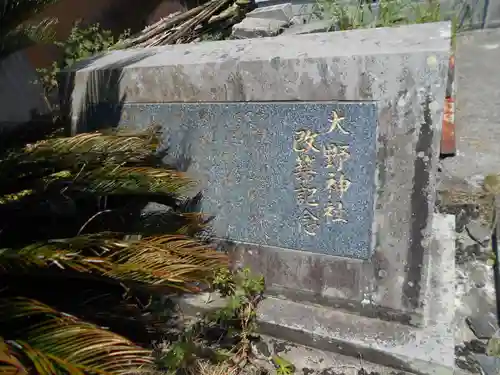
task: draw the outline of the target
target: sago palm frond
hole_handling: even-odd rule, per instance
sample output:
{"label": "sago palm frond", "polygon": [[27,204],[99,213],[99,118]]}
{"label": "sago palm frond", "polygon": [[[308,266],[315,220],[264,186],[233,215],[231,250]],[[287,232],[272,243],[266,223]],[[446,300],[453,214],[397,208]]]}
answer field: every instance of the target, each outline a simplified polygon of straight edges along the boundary
{"label": "sago palm frond", "polygon": [[57,23],[57,19],[53,18],[47,18],[36,24],[22,25],[4,35],[3,39],[0,43],[0,58],[5,57],[10,54],[34,44],[45,44],[53,42],[55,38],[55,32],[53,26]]}
{"label": "sago palm frond", "polygon": [[114,266],[107,276],[124,281],[128,280],[152,285],[176,287],[182,289],[190,289],[190,283],[208,281],[217,270],[228,265],[228,259],[226,255],[217,251],[211,247],[201,243],[188,236],[180,235],[168,235],[149,237],[135,241],[127,241],[107,238],[103,236],[84,236],[58,241],[58,245],[74,251],[86,251],[90,250],[97,256],[108,260]]}
{"label": "sago palm frond", "polygon": [[5,32],[10,32],[43,10],[47,6],[57,2],[60,0],[2,0],[0,3],[0,10],[1,30]]}
{"label": "sago palm frond", "polygon": [[99,155],[100,158],[105,157],[116,156],[115,161],[120,157],[119,161],[136,162],[151,156],[156,150],[158,142],[153,131],[147,131],[140,133],[123,133],[115,132],[109,135],[101,133],[84,133],[71,137],[67,137],[48,139],[27,146],[24,151],[29,155],[31,160],[41,157],[45,159],[67,157],[73,155],[72,160],[76,162],[89,160],[88,155],[95,157]]}
{"label": "sago palm frond", "polygon": [[44,243],[30,245],[20,249],[6,249],[0,250],[0,272],[10,272],[14,269],[23,270],[28,272],[34,268],[54,268],[62,270],[67,270],[107,277],[125,282],[134,282],[149,285],[174,288],[184,290],[198,290],[192,283],[208,281],[219,268],[226,267],[228,263],[227,256],[206,245],[200,243],[190,237],[182,235],[172,235],[147,238],[135,241],[129,241],[121,240],[109,234],[79,236],[69,239],[55,240]]}
{"label": "sago palm frond", "polygon": [[7,344],[1,336],[0,339],[0,373],[4,375],[28,375],[27,371],[22,364],[11,352]]}
{"label": "sago palm frond", "polygon": [[12,298],[0,300],[0,324],[13,326],[17,328],[11,337],[4,337],[3,357],[14,358],[18,361],[12,361],[0,367],[0,372],[11,369],[21,362],[24,370],[33,369],[40,375],[52,375],[60,373],[82,375],[90,373],[104,375],[115,375],[136,374],[140,372],[153,373],[154,365],[151,351],[140,347],[123,337],[92,324],[82,321],[71,315],[60,312],[38,301],[24,298]]}
{"label": "sago palm frond", "polygon": [[[126,305],[134,297],[153,302],[169,290],[193,292],[210,283],[216,271],[228,267],[228,257],[201,237],[210,218],[196,212],[201,195],[191,196],[191,189],[196,184],[184,173],[162,166],[156,151],[158,142],[154,133],[111,132],[82,134],[72,137],[55,136],[21,147],[12,145],[0,160],[0,247],[0,277],[8,290],[2,292],[3,297],[20,296],[37,299],[10,299],[0,303],[0,333],[8,349],[0,353],[0,372],[19,371],[19,365],[13,358],[23,364],[21,371],[43,375],[69,374],[84,375],[129,374],[152,370],[151,353],[135,345],[122,337],[66,314],[57,312],[55,307],[112,329],[147,345],[148,338],[164,332],[163,320],[148,305],[138,304],[133,310],[125,308],[117,309],[118,303],[110,303],[114,308],[95,302],[82,303],[82,296],[73,290],[84,288],[114,295]],[[70,298],[58,298],[66,292],[53,284],[65,282]],[[124,322],[133,331],[121,330],[117,325]],[[135,240],[126,239],[138,234],[145,237]],[[149,231],[142,230],[148,225],[155,228]],[[131,319],[118,319],[120,314]]]}
{"label": "sago palm frond", "polygon": [[[74,194],[92,194],[96,196],[123,195],[179,195],[179,198],[193,194],[192,189],[196,186],[196,182],[187,177],[184,173],[168,169],[141,167],[108,166],[91,169],[84,166],[77,170],[66,170],[44,175],[52,170],[49,165],[36,167],[34,172],[28,172],[21,177],[29,181],[23,182],[21,178],[17,182],[22,185],[18,191],[0,192],[0,210],[2,205],[19,204],[26,198],[30,199],[32,195],[45,193],[51,191],[55,194],[63,194],[67,196]],[[18,169],[23,170],[26,165],[19,165]],[[3,176],[10,176],[6,172]],[[15,187],[13,184],[10,188]]]}
{"label": "sago palm frond", "polygon": [[54,39],[53,25],[58,21],[54,18],[43,19],[35,23],[29,23],[30,18],[37,14],[49,5],[55,3],[60,0],[2,0],[0,3],[0,58],[4,57],[31,44],[41,42],[52,42]]}
{"label": "sago palm frond", "polygon": [[103,196],[104,195],[121,194],[119,195],[134,194],[180,194],[189,193],[189,190],[197,184],[182,173],[173,170],[143,167],[107,166],[86,171],[84,166],[81,173],[76,175],[74,180],[69,183],[68,188],[75,191],[89,193]]}
{"label": "sago palm frond", "polygon": [[[117,194],[139,194],[190,195],[192,189],[196,184],[183,173],[167,168],[157,168],[155,161],[158,141],[153,130],[137,133],[121,133],[116,131],[111,134],[95,133],[86,133],[71,137],[62,137],[50,138],[27,146],[22,150],[13,150],[0,161],[0,175],[10,181],[16,181],[16,184],[11,184],[0,187],[0,202],[12,202],[9,196],[16,196],[18,192],[29,190],[40,193],[48,188],[63,189],[66,196],[72,192],[90,194],[101,196]],[[11,190],[2,191],[3,187]]]}

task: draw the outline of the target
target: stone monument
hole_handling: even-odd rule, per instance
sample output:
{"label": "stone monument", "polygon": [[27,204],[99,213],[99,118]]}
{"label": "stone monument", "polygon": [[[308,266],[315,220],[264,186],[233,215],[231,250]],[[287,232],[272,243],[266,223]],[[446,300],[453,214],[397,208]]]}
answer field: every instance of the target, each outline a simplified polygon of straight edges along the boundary
{"label": "stone monument", "polygon": [[[435,182],[450,49],[450,26],[447,22],[399,27],[170,46],[145,50],[114,51],[80,67],[71,75],[71,112],[74,131],[90,130],[95,115],[103,123],[142,127],[155,123],[163,127],[163,146],[169,147],[171,160],[204,182],[203,211],[217,215],[213,226],[217,237],[228,240],[235,261],[265,275],[269,297],[261,307],[261,327],[276,335],[332,350],[362,353],[367,360],[383,361],[394,367],[428,373],[427,368],[453,371],[453,339],[449,327],[453,288],[445,286],[453,266],[453,254],[449,252],[451,219],[434,215]],[[95,82],[106,87],[106,93],[91,96],[87,93]],[[411,360],[411,365],[402,365],[402,358]]]}

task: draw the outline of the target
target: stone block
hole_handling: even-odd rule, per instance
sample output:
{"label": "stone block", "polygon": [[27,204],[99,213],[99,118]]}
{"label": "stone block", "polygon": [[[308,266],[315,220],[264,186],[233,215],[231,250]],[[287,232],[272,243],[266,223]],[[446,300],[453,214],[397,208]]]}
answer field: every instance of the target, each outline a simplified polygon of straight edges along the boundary
{"label": "stone block", "polygon": [[289,2],[288,4],[280,4],[269,6],[264,7],[260,7],[246,14],[247,19],[248,18],[273,19],[286,22],[290,22],[293,15],[292,12],[292,6]]}
{"label": "stone block", "polygon": [[288,23],[287,21],[265,18],[245,18],[243,21],[237,24],[232,27],[232,32],[231,36],[236,39],[243,39],[265,37],[275,36],[281,33]]}
{"label": "stone block", "polygon": [[[73,74],[71,102],[73,123],[75,131],[92,130],[92,121],[142,128],[153,122],[163,127],[162,146],[169,148],[171,157],[181,161],[188,173],[202,181],[204,192],[202,209],[217,216],[213,223],[217,235],[228,248],[236,263],[244,264],[266,277],[269,293],[331,307],[339,307],[372,317],[378,316],[413,325],[425,324],[432,313],[422,306],[429,287],[429,271],[436,255],[428,249],[432,239],[432,214],[434,210],[436,173],[450,48],[450,23],[436,23],[401,27],[168,46],[149,50],[147,57],[142,50],[108,53]],[[106,86],[106,95],[99,100],[85,93],[89,86]],[[125,61],[136,58],[127,66]]]}
{"label": "stone block", "polygon": [[500,358],[488,356],[483,354],[476,354],[475,357],[483,371],[482,373],[485,375],[497,375],[500,371]]}
{"label": "stone block", "polygon": [[292,6],[292,12],[293,16],[311,16],[314,12],[316,8],[314,3],[306,3],[300,4],[292,3],[291,8]]}
{"label": "stone block", "polygon": [[306,34],[329,31],[332,25],[331,21],[327,20],[322,20],[320,21],[314,21],[309,23],[297,24],[293,25],[289,28],[284,30],[281,36]]}
{"label": "stone block", "polygon": [[484,310],[481,315],[468,317],[466,321],[469,327],[473,332],[478,339],[490,339],[495,333],[498,329],[498,325],[497,318],[494,314],[484,314]]}
{"label": "stone block", "polygon": [[275,5],[284,4],[289,3],[289,0],[256,0],[255,2],[258,8],[259,7],[265,7]]}
{"label": "stone block", "polygon": [[491,230],[490,226],[483,223],[478,219],[473,220],[466,225],[465,228],[470,237],[482,246],[486,246],[491,238]]}

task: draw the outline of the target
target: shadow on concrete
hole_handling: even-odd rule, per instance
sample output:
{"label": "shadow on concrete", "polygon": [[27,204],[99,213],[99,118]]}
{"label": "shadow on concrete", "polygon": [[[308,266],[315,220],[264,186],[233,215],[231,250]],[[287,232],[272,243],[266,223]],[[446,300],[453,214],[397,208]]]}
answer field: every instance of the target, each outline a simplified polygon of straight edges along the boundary
{"label": "shadow on concrete", "polygon": [[[63,119],[73,126],[69,130],[71,134],[98,130],[105,128],[113,128],[119,125],[123,105],[126,100],[126,94],[120,94],[120,85],[122,78],[123,70],[128,66],[141,61],[155,54],[155,51],[144,51],[133,54],[98,68],[92,68],[104,54],[77,63],[68,71],[62,73],[60,77],[60,103]],[[84,92],[80,92],[74,82],[78,79],[86,79]],[[111,53],[122,53],[118,50]],[[86,70],[86,74],[80,71]],[[123,51],[124,55],[129,52]],[[81,75],[77,76],[78,71]],[[101,122],[105,119],[106,123]]]}

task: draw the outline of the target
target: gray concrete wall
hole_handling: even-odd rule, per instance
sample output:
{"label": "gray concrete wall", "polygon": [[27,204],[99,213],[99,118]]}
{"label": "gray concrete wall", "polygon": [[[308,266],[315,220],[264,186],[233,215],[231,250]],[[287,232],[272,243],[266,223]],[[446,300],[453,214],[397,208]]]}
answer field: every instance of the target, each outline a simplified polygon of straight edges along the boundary
{"label": "gray concrete wall", "polygon": [[486,17],[485,23],[487,28],[494,27],[500,27],[500,0],[490,0]]}
{"label": "gray concrete wall", "polygon": [[500,73],[498,65],[500,58],[500,29],[492,29],[467,32],[457,37],[456,66],[455,78],[456,90],[456,107],[455,120],[457,147],[457,156],[442,161],[444,176],[443,187],[462,183],[466,186],[476,188],[480,187],[485,176],[492,173],[500,173],[500,154],[499,150],[500,130]]}
{"label": "gray concrete wall", "polygon": [[43,114],[47,113],[49,109],[47,104],[44,99],[42,87],[33,83],[37,78],[36,71],[23,51],[21,51],[7,57],[7,58],[0,60],[0,124],[7,122],[25,122],[29,120],[33,111]]}

